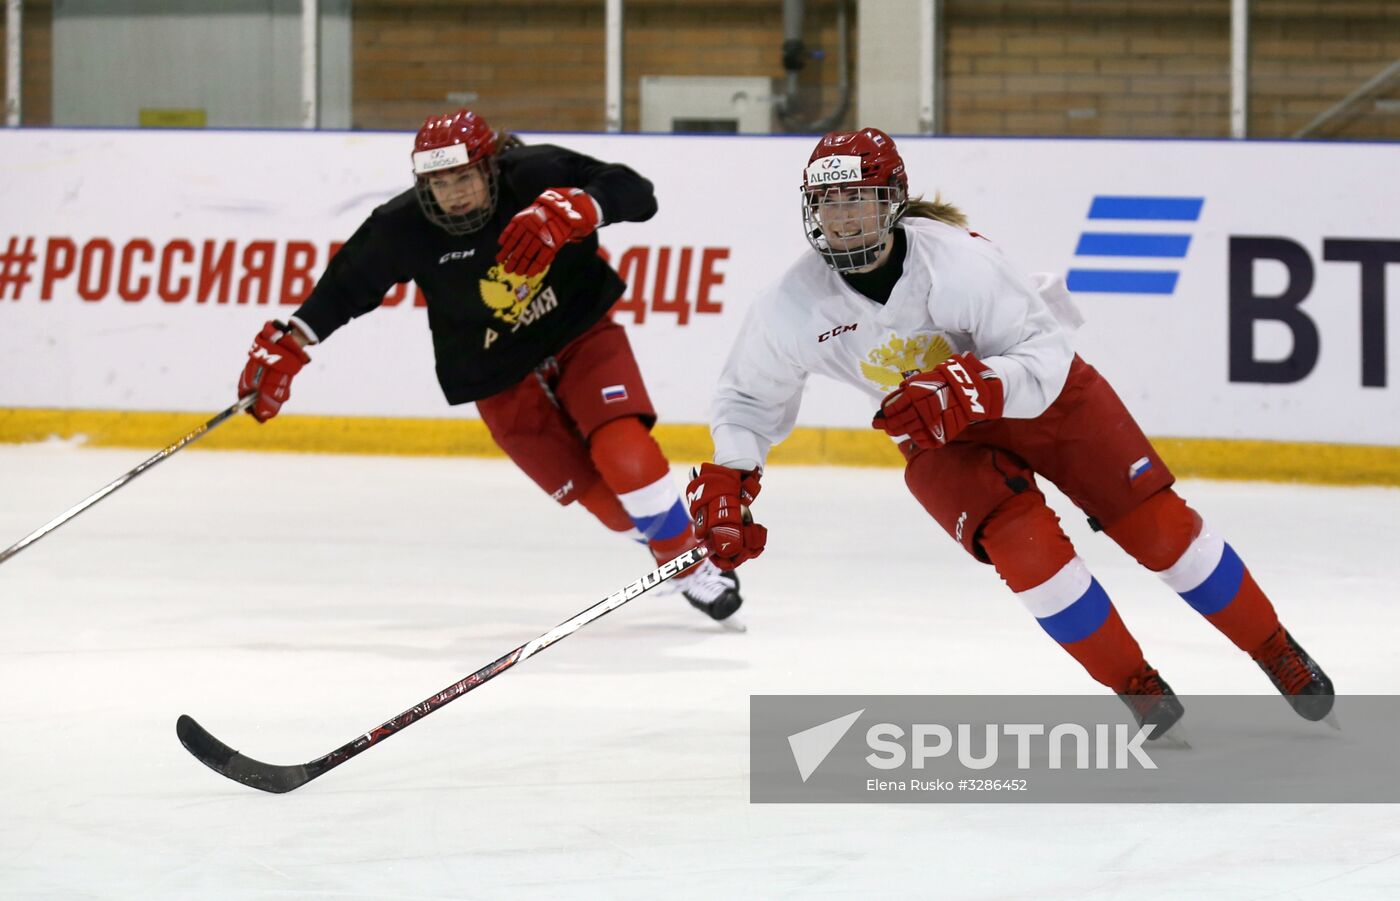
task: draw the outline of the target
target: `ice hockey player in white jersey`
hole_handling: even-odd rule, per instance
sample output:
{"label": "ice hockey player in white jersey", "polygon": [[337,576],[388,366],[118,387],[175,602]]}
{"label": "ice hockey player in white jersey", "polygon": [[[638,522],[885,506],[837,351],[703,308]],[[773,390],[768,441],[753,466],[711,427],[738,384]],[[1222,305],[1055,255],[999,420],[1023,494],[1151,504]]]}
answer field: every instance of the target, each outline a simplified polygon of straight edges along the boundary
{"label": "ice hockey player in white jersey", "polygon": [[806,253],[756,300],[731,351],[711,407],[715,460],[703,466],[687,489],[691,512],[716,564],[729,570],[762,553],[768,533],[750,516],[768,451],[792,432],[806,378],[816,372],[857,387],[870,396],[874,427],[890,434],[906,457],[905,483],[931,516],[977,560],[991,565],[1044,629],[1095,679],[1123,697],[1137,719],[1162,735],[1182,716],[1182,704],[1144,656],[1105,592],[1076,553],[1037,486],[1037,475],[1055,484],[1090,517],[1090,522],[1171,587],[1262,668],[1298,714],[1311,721],[1325,718],[1333,704],[1333,683],[1281,625],[1274,608],[1233,549],[1171,488],[1175,479],[1104,377],[1074,352],[1068,335],[1078,316],[1060,280],[1036,282],[1011,268],[995,245],[967,228],[963,214],[950,204],[909,197],[906,168],[891,138],[875,128],[825,134],[808,160],[801,187],[801,215],[812,253]]}

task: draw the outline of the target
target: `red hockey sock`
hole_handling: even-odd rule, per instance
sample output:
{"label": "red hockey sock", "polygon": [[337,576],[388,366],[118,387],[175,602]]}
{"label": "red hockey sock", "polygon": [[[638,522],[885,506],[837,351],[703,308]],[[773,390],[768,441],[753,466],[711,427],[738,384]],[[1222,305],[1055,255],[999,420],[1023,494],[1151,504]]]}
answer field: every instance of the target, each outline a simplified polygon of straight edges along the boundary
{"label": "red hockey sock", "polygon": [[654,539],[648,542],[648,546],[658,564],[663,563],[696,546],[698,542],[694,535],[693,530],[687,529],[682,533],[667,539]]}
{"label": "red hockey sock", "polygon": [[648,546],[658,563],[664,562],[695,546],[696,539],[678,489],[672,481],[668,461],[648,429],[637,417],[627,416],[605,423],[589,437],[590,453],[595,466],[602,475],[628,525],[646,538]]}
{"label": "red hockey sock", "polygon": [[591,460],[613,493],[619,495],[639,490],[669,475],[669,464],[663,452],[645,425],[636,416],[627,416],[607,422],[596,430],[588,438]]}
{"label": "red hockey sock", "polygon": [[578,502],[583,506],[609,529],[618,532],[629,532],[634,528],[634,524],[619,500],[607,484],[600,480],[577,498]]}
{"label": "red hockey sock", "polygon": [[1010,497],[993,511],[984,522],[978,536],[979,543],[1003,580],[1013,592],[1021,592],[1046,582],[1075,557],[1075,549],[1060,527],[1058,519],[1038,490],[1030,489]]}
{"label": "red hockey sock", "polygon": [[1061,645],[1065,650],[1079,662],[1094,679],[1117,693],[1125,693],[1130,680],[1146,666],[1141,648],[1123,623],[1115,608],[1110,603],[1107,620],[1092,635],[1077,642]]}
{"label": "red hockey sock", "polygon": [[1179,560],[1201,528],[1201,518],[1170,487],[1153,495],[1116,521],[1105,527],[1104,532],[1144,567],[1158,573],[1167,569]]}
{"label": "red hockey sock", "polygon": [[1198,514],[1170,489],[1166,488],[1105,529],[1107,534],[1145,567],[1155,572],[1239,648],[1253,655],[1280,626],[1273,606],[1229,544],[1210,533]]}
{"label": "red hockey sock", "polygon": [[1232,601],[1220,611],[1205,615],[1207,619],[1238,647],[1253,656],[1279,627],[1280,623],[1276,612],[1268,598],[1258,586],[1246,567],[1239,588]]}
{"label": "red hockey sock", "polygon": [[[590,489],[578,497],[578,502],[608,528],[615,532],[638,536],[634,522],[623,507],[619,499],[603,482],[599,481]],[[651,539],[647,544],[657,563],[663,563],[694,547],[697,543],[692,530],[687,529],[680,534],[667,539]]]}
{"label": "red hockey sock", "polygon": [[1120,693],[1126,689],[1130,679],[1146,667],[1141,648],[1126,627],[1108,597],[1076,555],[1073,546],[1039,491],[1025,491],[1007,500],[987,518],[978,540],[1000,575],[1047,632],[1099,682]]}

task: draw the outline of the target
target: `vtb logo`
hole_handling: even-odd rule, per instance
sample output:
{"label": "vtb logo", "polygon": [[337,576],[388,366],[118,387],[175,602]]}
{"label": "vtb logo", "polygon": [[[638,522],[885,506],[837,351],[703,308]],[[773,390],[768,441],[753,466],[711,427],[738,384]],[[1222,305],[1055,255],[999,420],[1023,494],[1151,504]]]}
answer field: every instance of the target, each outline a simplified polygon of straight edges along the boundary
{"label": "vtb logo", "polygon": [[1100,293],[1166,295],[1173,294],[1193,236],[1192,231],[1200,218],[1205,198],[1198,196],[1139,196],[1095,195],[1088,214],[1091,225],[1081,235],[1075,250],[1075,258],[1088,258],[1093,261],[1070,269],[1067,275],[1067,290],[1076,293]]}

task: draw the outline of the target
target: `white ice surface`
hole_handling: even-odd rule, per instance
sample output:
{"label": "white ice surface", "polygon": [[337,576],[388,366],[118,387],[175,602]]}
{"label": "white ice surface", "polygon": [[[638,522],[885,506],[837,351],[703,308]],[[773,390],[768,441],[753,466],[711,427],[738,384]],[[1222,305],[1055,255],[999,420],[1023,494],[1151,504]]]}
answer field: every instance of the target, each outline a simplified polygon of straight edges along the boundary
{"label": "white ice surface", "polygon": [[[748,696],[752,693],[1087,693],[1098,689],[1039,629],[987,568],[973,563],[922,514],[895,470],[772,469],[756,510],[772,533],[768,554],[744,569],[746,635],[720,630],[675,597],[642,597],[294,793],[274,797],[224,780],[189,757],[173,734],[176,715],[189,712],[228,744],[265,761],[298,764],[330,751],[582,609],[651,568],[648,556],[604,532],[578,508],[560,510],[505,461],[265,455],[189,451],[169,460],[0,567],[0,899],[217,899],[772,898],[1315,899],[1400,898],[1400,809],[1385,805],[751,805],[748,800]],[[1397,693],[1400,491],[1188,482],[1181,491],[1240,552],[1298,637],[1346,693]],[[1271,693],[1258,668],[1056,497],[1070,534],[1155,664],[1180,693]],[[0,546],[7,546],[150,454],[52,444],[0,447]]]}

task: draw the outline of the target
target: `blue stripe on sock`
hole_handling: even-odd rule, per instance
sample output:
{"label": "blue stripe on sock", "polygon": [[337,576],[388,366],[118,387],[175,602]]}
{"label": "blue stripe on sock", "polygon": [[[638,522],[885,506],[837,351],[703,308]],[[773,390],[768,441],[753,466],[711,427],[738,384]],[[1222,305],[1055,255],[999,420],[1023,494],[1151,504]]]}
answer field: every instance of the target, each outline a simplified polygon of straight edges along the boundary
{"label": "blue stripe on sock", "polygon": [[665,540],[681,534],[691,527],[691,520],[684,506],[677,500],[667,512],[653,516],[632,517],[633,522],[638,530],[649,540]]}
{"label": "blue stripe on sock", "polygon": [[1095,578],[1091,580],[1091,584],[1080,597],[1063,610],[1050,616],[1038,619],[1039,623],[1052,638],[1062,644],[1074,643],[1088,637],[1098,630],[1108,618],[1112,603]]}
{"label": "blue stripe on sock", "polygon": [[1222,610],[1232,602],[1238,593],[1243,580],[1244,566],[1241,560],[1227,542],[1220,561],[1212,572],[1201,585],[1189,591],[1182,592],[1181,596],[1196,610],[1203,615],[1211,615]]}

